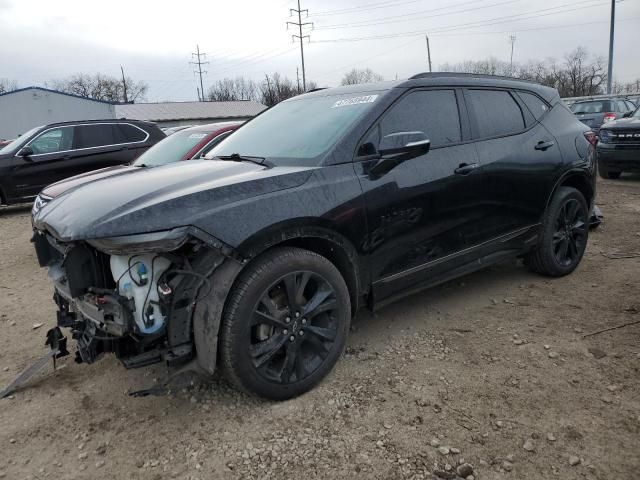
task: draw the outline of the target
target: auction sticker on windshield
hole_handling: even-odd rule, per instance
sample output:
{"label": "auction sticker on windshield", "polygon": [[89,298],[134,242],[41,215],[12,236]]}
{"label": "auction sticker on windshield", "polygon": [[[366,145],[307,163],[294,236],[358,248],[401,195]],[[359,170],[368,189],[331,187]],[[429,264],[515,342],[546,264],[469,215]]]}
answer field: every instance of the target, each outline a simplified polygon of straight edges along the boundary
{"label": "auction sticker on windshield", "polygon": [[378,95],[368,95],[362,96],[354,97],[336,101],[334,105],[330,108],[342,107],[360,104],[373,103],[377,99]]}

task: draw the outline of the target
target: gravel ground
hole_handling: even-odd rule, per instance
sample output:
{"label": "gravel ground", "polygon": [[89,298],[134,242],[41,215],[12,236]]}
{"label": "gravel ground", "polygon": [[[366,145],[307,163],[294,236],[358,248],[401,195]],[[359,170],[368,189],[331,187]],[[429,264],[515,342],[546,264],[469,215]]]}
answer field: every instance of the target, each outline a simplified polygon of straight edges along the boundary
{"label": "gravel ground", "polygon": [[[595,331],[640,320],[640,176],[599,182],[599,202],[607,221],[593,233],[582,266],[569,277],[554,280],[536,276],[517,263],[502,264],[405,299],[374,314],[361,312],[355,320],[346,351],[333,373],[315,390],[283,404],[266,402],[237,393],[221,380],[213,384],[192,386],[167,397],[130,398],[126,391],[149,386],[164,374],[161,367],[127,371],[111,356],[87,367],[66,359],[54,374],[49,367],[10,399],[0,400],[0,479],[123,479],[306,478],[421,479],[428,478],[523,479],[592,479],[637,478],[640,474],[640,323],[586,337]],[[51,287],[30,246],[29,211],[24,208],[0,208],[0,327],[3,341],[0,353],[0,386],[10,382],[19,372],[44,353],[44,333],[55,321]]]}

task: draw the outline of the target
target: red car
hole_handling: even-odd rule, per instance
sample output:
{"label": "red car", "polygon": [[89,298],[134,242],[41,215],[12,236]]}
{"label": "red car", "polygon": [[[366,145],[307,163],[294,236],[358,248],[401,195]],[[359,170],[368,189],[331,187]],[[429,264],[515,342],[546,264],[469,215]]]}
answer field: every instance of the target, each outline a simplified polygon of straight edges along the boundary
{"label": "red car", "polygon": [[128,165],[120,165],[101,169],[74,176],[50,185],[43,189],[35,200],[32,211],[33,215],[52,199],[72,188],[95,180],[125,172],[134,168],[155,167],[178,161],[201,158],[211,149],[235,130],[241,126],[243,122],[222,122],[186,128],[177,132],[159,142],[139,156],[134,162]]}

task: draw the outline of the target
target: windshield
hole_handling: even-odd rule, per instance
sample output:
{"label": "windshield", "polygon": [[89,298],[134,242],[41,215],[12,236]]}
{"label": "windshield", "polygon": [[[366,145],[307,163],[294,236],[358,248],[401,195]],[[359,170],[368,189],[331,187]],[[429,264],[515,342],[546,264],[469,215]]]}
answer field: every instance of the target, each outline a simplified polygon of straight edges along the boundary
{"label": "windshield", "polygon": [[594,101],[590,102],[584,102],[576,103],[571,106],[571,111],[578,114],[591,113],[602,113],[608,110],[606,103],[609,103],[606,101]]}
{"label": "windshield", "polygon": [[206,138],[210,134],[203,132],[187,132],[181,131],[175,133],[159,142],[138,157],[133,164],[135,166],[159,166],[174,162],[180,161],[187,153]]}
{"label": "windshield", "polygon": [[32,136],[43,127],[39,126],[28,131],[21,135],[16,139],[1,149],[0,150],[0,154],[12,154],[17,152],[30,138]]}
{"label": "windshield", "polygon": [[263,157],[277,165],[317,165],[320,158],[337,140],[352,125],[373,105],[379,96],[376,92],[364,94],[353,94],[303,98],[286,101],[281,103],[257,117],[209,152],[205,157],[209,159],[219,156],[226,156],[236,153],[246,156]]}

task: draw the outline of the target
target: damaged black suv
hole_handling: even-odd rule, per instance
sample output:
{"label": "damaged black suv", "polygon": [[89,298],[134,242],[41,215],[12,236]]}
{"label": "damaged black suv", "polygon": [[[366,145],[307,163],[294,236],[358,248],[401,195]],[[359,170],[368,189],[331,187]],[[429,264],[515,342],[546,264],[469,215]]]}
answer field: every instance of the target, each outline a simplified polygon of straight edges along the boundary
{"label": "damaged black suv", "polygon": [[128,368],[162,361],[212,375],[218,364],[231,382],[243,390],[272,399],[287,399],[311,389],[331,370],[343,350],[352,317],[360,306],[375,308],[407,294],[519,255],[533,271],[552,276],[563,276],[575,270],[587,245],[589,212],[594,202],[594,135],[566,109],[555,90],[532,83],[501,78],[455,74],[421,74],[404,81],[320,90],[290,99],[256,117],[210,152],[206,159],[152,169],[129,171],[76,187],[54,199],[34,217],[34,242],[40,264],[47,267],[54,284],[58,326],[70,328],[77,343],[77,360],[90,363],[106,352],[114,352]]}

